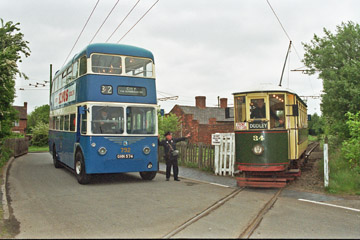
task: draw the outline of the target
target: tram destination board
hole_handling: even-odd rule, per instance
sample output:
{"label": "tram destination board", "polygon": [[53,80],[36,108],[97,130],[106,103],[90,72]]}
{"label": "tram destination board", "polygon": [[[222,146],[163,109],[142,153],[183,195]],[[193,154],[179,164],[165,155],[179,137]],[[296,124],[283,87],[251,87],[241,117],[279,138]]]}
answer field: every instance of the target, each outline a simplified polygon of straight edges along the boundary
{"label": "tram destination board", "polygon": [[250,122],[249,125],[249,129],[267,129],[268,127],[268,122],[260,121],[252,121],[254,122]]}

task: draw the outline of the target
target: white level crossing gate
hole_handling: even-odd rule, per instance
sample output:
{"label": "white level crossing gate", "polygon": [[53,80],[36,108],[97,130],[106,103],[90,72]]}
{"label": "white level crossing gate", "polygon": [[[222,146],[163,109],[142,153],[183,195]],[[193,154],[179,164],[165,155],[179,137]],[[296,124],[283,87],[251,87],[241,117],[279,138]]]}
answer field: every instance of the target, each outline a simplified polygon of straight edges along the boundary
{"label": "white level crossing gate", "polygon": [[215,169],[215,174],[218,175],[224,175],[224,176],[228,174],[234,176],[235,151],[235,134],[233,133],[214,133],[216,134],[212,134],[212,145],[215,145],[215,161],[214,165]]}

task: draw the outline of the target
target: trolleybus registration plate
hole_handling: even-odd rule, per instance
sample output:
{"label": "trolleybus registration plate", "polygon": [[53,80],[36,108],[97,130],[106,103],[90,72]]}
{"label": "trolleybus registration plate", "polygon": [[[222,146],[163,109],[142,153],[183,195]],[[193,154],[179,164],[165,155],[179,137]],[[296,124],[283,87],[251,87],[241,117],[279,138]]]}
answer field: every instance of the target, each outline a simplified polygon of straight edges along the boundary
{"label": "trolleybus registration plate", "polygon": [[117,154],[117,158],[120,159],[133,159],[134,157],[134,155],[132,154]]}

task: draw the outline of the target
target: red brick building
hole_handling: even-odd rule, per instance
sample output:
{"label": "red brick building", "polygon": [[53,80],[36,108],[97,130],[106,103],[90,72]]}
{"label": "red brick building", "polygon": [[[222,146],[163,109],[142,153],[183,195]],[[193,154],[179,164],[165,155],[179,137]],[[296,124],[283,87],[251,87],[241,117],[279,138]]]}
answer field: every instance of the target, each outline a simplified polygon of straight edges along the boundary
{"label": "red brick building", "polygon": [[27,102],[24,102],[24,106],[13,106],[19,113],[19,120],[17,121],[15,121],[14,126],[12,129],[12,132],[20,133],[22,134],[26,134],[27,124]]}
{"label": "red brick building", "polygon": [[181,129],[179,133],[175,133],[176,136],[184,136],[188,133],[190,133],[192,137],[188,140],[192,143],[200,143],[211,144],[211,134],[216,133],[228,133],[234,131],[234,127],[233,108],[227,108],[227,98],[220,98],[220,107],[206,107],[206,96],[197,96],[195,98],[196,106],[187,106],[175,105],[170,112],[174,114],[180,118],[181,124]]}

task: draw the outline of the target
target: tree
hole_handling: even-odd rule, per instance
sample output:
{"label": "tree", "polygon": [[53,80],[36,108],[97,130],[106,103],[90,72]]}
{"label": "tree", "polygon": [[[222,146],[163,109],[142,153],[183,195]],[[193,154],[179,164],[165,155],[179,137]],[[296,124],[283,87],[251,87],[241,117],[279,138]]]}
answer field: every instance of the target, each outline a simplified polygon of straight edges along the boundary
{"label": "tree", "polygon": [[164,117],[159,114],[158,115],[158,124],[159,134],[162,139],[167,131],[173,132],[176,132],[180,130],[180,122],[178,117],[174,114],[170,113],[169,115],[165,116]]}
{"label": "tree", "polygon": [[315,113],[311,116],[311,120],[307,122],[309,123],[308,124],[309,134],[312,135],[317,136],[324,133],[324,122],[322,117],[317,115],[317,113]]}
{"label": "tree", "polygon": [[18,27],[19,23],[14,24],[11,21],[4,23],[3,19],[0,19],[1,23],[0,32],[0,98],[0,138],[4,137],[10,134],[12,125],[17,115],[15,110],[12,106],[15,96],[15,79],[16,75],[26,78],[26,75],[19,71],[17,61],[21,62],[20,52],[27,58],[30,54],[30,50],[27,41],[23,40],[23,35]]}
{"label": "tree", "polygon": [[306,52],[303,61],[310,70],[306,73],[311,74],[319,73],[319,78],[323,80],[323,86],[324,92],[321,105],[322,114],[326,121],[327,125],[327,132],[331,135],[337,136],[339,142],[350,136],[348,128],[346,124],[346,119],[345,112],[357,113],[360,109],[360,25],[349,22],[337,26],[335,35],[325,28],[324,29],[325,36],[321,38],[315,35],[310,43],[302,43]]}
{"label": "tree", "polygon": [[27,125],[30,133],[31,131],[32,133],[32,129],[40,122],[47,124],[49,123],[49,118],[50,106],[47,104],[46,104],[39,107],[35,107],[34,111],[33,111],[29,114],[28,119]]}

